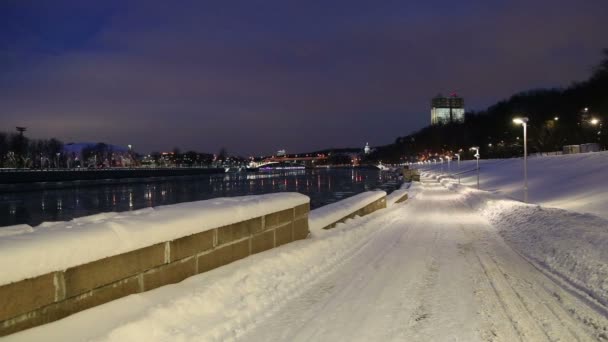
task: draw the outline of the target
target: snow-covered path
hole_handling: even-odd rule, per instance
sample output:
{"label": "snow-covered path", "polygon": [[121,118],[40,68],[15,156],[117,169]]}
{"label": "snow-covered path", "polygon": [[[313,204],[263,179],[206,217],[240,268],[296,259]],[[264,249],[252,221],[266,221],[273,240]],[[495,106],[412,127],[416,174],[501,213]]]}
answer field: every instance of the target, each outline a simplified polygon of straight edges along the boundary
{"label": "snow-covered path", "polygon": [[557,285],[505,244],[486,220],[459,201],[458,196],[432,181],[428,181],[415,199],[391,213],[392,222],[383,226],[360,248],[332,273],[306,290],[298,297],[288,302],[274,315],[260,321],[250,333],[242,336],[242,340],[271,341],[384,341],[388,340],[433,341],[584,341],[600,339],[607,321],[601,308],[591,309],[577,296]]}
{"label": "snow-covered path", "polygon": [[[423,183],[412,188],[407,201],[348,222],[328,231],[315,231],[312,238],[291,243],[244,259],[171,285],[120,299],[76,314],[56,322],[8,336],[7,341],[211,341],[241,340],[250,341],[608,341],[608,311],[606,307],[541,266],[530,263],[507,244],[485,217],[465,203],[462,195],[443,186],[434,179],[423,179]],[[591,270],[606,267],[595,254],[578,253],[576,262],[591,265]],[[572,229],[596,222],[587,217],[571,217]],[[605,273],[592,271],[588,278],[597,288],[605,283],[595,279]],[[580,231],[593,237],[604,237],[599,229]],[[550,210],[540,210],[541,215],[560,214]],[[570,245],[551,244],[557,248],[574,248]],[[572,275],[580,275],[579,266]]]}

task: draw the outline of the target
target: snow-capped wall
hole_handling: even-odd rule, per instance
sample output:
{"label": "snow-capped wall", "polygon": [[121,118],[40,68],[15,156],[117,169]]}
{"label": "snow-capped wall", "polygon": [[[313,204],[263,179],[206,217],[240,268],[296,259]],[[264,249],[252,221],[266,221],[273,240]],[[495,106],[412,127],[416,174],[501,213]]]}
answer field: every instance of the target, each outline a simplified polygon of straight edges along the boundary
{"label": "snow-capped wall", "polygon": [[309,197],[296,193],[278,193],[265,195],[221,198],[149,208],[128,212],[99,214],[75,219],[67,222],[48,222],[34,228],[24,225],[13,228],[9,227],[1,230],[7,234],[0,236],[0,285],[56,271],[145,247],[219,227],[265,215],[309,203]]}
{"label": "snow-capped wall", "polygon": [[408,190],[411,185],[411,183],[403,183],[399,189],[395,190],[390,194],[388,195],[386,199],[387,203],[387,207],[390,207],[399,202],[401,202],[407,199],[408,197]]}
{"label": "snow-capped wall", "polygon": [[[332,203],[316,209],[310,212],[309,217],[309,227],[311,232],[318,232],[354,214],[375,202],[385,200],[387,193],[384,191],[368,191],[345,199],[338,202]],[[384,202],[384,207],[386,207],[386,202]]]}
{"label": "snow-capped wall", "polygon": [[9,334],[59,319],[80,311],[123,297],[179,282],[187,278],[293,241],[307,238],[309,234],[308,222],[309,198],[296,192],[266,195],[226,198],[179,204],[124,213],[109,213],[90,216],[67,222],[47,223],[37,227],[19,226],[10,229],[0,239],[0,337]]}

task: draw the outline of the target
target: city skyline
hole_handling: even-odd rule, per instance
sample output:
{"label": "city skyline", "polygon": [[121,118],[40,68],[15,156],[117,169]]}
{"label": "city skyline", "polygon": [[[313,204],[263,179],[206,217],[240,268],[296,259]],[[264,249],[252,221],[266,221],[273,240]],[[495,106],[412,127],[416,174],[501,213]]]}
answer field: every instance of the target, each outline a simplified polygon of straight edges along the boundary
{"label": "city skyline", "polygon": [[480,110],[515,93],[541,87],[564,87],[587,78],[600,58],[608,25],[603,19],[606,2],[544,1],[533,2],[460,2],[434,1],[415,6],[396,2],[344,1],[308,3],[300,6],[283,2],[210,4],[187,1],[180,7],[157,1],[106,2],[86,5],[75,1],[60,1],[49,4],[8,1],[0,5],[3,28],[0,32],[0,131],[13,131],[15,126],[28,126],[28,136],[39,138],[55,137],[65,142],[105,142],[121,145],[131,144],[143,153],[173,149],[215,152],[224,147],[233,154],[266,154],[283,148],[295,153],[334,147],[358,147],[369,141],[374,146],[386,144],[428,125],[428,101],[434,94],[456,92],[467,99],[467,109]]}

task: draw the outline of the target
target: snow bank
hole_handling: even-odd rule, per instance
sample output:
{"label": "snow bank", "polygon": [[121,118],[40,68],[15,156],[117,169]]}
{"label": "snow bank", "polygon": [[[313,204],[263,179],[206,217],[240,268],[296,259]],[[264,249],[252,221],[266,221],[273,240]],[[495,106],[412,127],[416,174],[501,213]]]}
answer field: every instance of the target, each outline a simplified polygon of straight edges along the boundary
{"label": "snow bank", "polygon": [[68,222],[49,222],[33,228],[21,225],[1,229],[12,234],[0,235],[0,285],[64,269],[185,236],[261,216],[308,203],[309,197],[296,193],[279,193],[265,195],[221,198],[149,208],[129,212],[113,213],[105,213],[78,218]]}
{"label": "snow bank", "polygon": [[338,202],[329,204],[311,211],[309,214],[309,230],[312,232],[319,232],[324,228],[344,218],[362,208],[387,195],[385,191],[368,191],[345,199]]}
{"label": "snow bank", "polygon": [[[608,182],[605,177],[608,169],[608,151],[602,152],[552,156],[532,157],[528,158],[529,202],[569,210],[585,213],[590,213],[608,219]],[[521,200],[523,196],[523,159],[519,158],[505,159],[480,160],[480,189],[494,191],[511,198]],[[415,166],[422,171],[443,172],[448,173],[448,164],[442,164]],[[476,173],[472,171],[461,175],[462,184],[476,187]],[[475,161],[462,161],[460,167],[461,171],[475,170]],[[458,173],[458,168],[456,162],[451,162],[451,172]]]}
{"label": "snow bank", "polygon": [[487,192],[456,184],[453,179],[438,177],[444,186],[460,194],[463,201],[478,211],[492,223],[507,242],[518,251],[540,267],[549,270],[603,304],[608,305],[608,233],[608,220],[589,214],[582,214],[555,208],[547,208],[515,201]]}

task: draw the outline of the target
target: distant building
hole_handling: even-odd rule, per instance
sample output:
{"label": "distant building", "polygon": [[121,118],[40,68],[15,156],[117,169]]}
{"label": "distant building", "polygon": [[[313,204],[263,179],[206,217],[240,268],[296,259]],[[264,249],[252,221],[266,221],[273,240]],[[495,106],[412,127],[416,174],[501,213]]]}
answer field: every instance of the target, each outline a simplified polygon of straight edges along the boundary
{"label": "distant building", "polygon": [[452,93],[449,97],[445,97],[440,94],[436,97],[432,99],[431,106],[431,125],[441,124],[445,124],[453,122],[464,122],[464,99]]}
{"label": "distant building", "polygon": [[366,155],[370,153],[371,151],[371,147],[370,149],[369,143],[366,143],[365,147],[364,148],[364,152]]}

